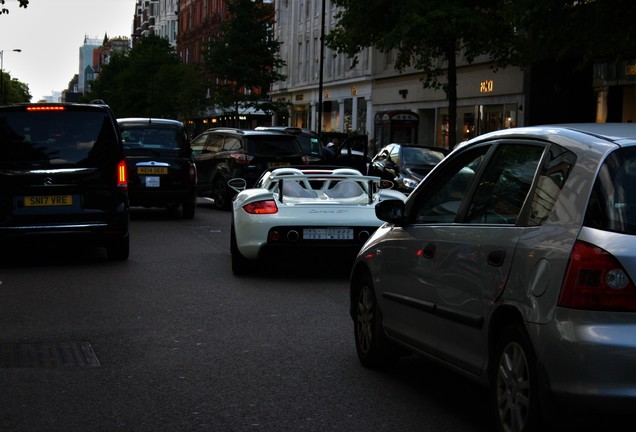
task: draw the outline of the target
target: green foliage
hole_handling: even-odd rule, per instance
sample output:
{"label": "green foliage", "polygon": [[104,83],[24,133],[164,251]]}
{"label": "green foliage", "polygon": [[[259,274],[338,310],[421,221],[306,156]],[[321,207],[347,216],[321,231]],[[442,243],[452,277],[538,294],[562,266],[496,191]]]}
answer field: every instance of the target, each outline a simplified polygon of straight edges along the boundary
{"label": "green foliage", "polygon": [[[9,13],[9,8],[8,10],[5,6],[4,8],[5,2],[5,0],[0,0],[0,5],[2,5],[2,7],[0,7],[0,15]],[[19,4],[19,7],[27,8],[29,1],[30,0],[18,0]]]}
{"label": "green foliage", "polygon": [[207,69],[214,83],[210,85],[212,104],[225,108],[231,108],[237,112],[240,107],[259,107],[267,91],[272,83],[286,78],[277,72],[284,65],[284,61],[279,57],[280,43],[274,39],[272,28],[273,5],[259,0],[229,0],[227,5],[230,17],[222,22],[219,34],[211,38],[205,56]]}
{"label": "green foliage", "polygon": [[9,73],[2,71],[1,81],[1,85],[0,87],[2,91],[0,95],[0,104],[5,103],[9,104],[14,103],[26,103],[30,102],[32,97],[28,85],[15,79],[13,79]]}
{"label": "green foliage", "polygon": [[136,46],[126,53],[113,53],[108,64],[103,66],[98,77],[91,85],[91,91],[83,98],[86,100],[101,99],[110,105],[118,117],[158,117],[184,119],[201,110],[204,105],[205,83],[196,66],[184,64],[179,61],[174,50],[165,38],[151,36],[142,38]]}
{"label": "green foliage", "polygon": [[422,74],[421,80],[424,87],[445,90],[449,101],[450,141],[451,148],[455,144],[456,82],[456,60],[460,54],[469,62],[481,55],[490,55],[494,63],[501,66],[508,65],[513,57],[514,29],[511,21],[504,15],[510,10],[505,7],[506,0],[401,0],[396,2],[381,0],[332,0],[343,9],[337,15],[337,24],[326,37],[326,45],[353,58],[365,47],[374,47],[383,52],[396,52],[395,68],[402,71],[411,66]]}

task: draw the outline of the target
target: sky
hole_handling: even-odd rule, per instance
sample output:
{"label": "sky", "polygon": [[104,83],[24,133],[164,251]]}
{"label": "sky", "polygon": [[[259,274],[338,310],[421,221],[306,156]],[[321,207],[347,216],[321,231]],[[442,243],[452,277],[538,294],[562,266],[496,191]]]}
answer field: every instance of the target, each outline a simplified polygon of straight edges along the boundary
{"label": "sky", "polygon": [[[18,0],[6,0],[4,6],[10,13],[0,15],[0,50],[3,51],[2,62],[3,70],[20,81],[28,85],[32,98],[31,102],[36,102],[46,96],[65,90],[74,75],[79,73],[79,51],[84,42],[85,37],[103,39],[106,33],[109,37],[122,36],[131,37],[136,0],[30,0],[27,9],[19,8]],[[13,52],[18,48],[22,52]]]}

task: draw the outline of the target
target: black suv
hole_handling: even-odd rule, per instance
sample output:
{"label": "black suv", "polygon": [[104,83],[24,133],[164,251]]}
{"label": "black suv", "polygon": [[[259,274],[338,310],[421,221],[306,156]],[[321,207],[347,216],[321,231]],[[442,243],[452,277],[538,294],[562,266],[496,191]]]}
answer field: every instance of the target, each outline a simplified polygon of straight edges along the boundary
{"label": "black suv", "polygon": [[174,211],[181,209],[183,217],[189,219],[194,217],[196,208],[197,196],[196,184],[197,176],[189,138],[185,125],[181,122],[176,120],[152,118],[121,118],[117,120],[121,131],[129,174],[129,193],[131,206],[162,207]]}
{"label": "black suv", "polygon": [[303,152],[307,158],[309,164],[321,164],[325,162],[325,156],[323,146],[321,142],[320,137],[317,133],[308,129],[294,127],[278,126],[260,126],[255,128],[255,130],[270,130],[286,132],[297,136]]}
{"label": "black suv", "polygon": [[245,130],[226,128],[213,128],[204,132],[192,140],[191,144],[197,168],[199,196],[212,197],[217,209],[229,209],[233,198],[236,192],[227,186],[227,182],[233,178],[244,178],[248,187],[252,187],[263,172],[272,167],[307,164],[307,159],[304,155],[296,136],[285,132]]}
{"label": "black suv", "polygon": [[106,247],[108,259],[125,260],[129,255],[129,213],[127,168],[118,125],[109,107],[103,104],[44,103],[40,104],[20,104],[0,107],[0,238],[5,245],[13,240],[22,244],[29,240],[40,241],[49,240],[57,244],[66,244],[71,240],[81,240],[95,246]]}

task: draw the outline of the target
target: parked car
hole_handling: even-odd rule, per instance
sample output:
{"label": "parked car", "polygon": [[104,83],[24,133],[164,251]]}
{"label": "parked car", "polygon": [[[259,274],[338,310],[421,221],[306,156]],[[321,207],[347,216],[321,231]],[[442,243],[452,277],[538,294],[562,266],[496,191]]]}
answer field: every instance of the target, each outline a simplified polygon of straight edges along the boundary
{"label": "parked car", "polygon": [[636,288],[633,283],[636,272],[636,124],[580,124],[508,129],[483,135],[459,146],[433,169],[406,200],[383,201],[376,208],[377,216],[388,223],[379,228],[358,254],[350,278],[350,313],[354,323],[355,344],[360,362],[367,367],[383,367],[397,360],[401,351],[420,353],[491,387],[492,407],[500,431],[540,431],[542,421],[573,403],[583,409],[632,409],[636,404]]}
{"label": "parked car", "polygon": [[323,164],[325,160],[323,145],[321,144],[319,135],[315,132],[308,129],[294,127],[276,126],[260,126],[255,128],[255,130],[270,130],[286,132],[296,136],[300,144],[304,154],[307,158],[309,164]]}
{"label": "parked car", "polygon": [[378,176],[384,179],[392,181],[397,189],[408,195],[430,171],[435,166],[450,152],[447,149],[439,147],[433,147],[409,145],[405,144],[393,143],[381,149],[371,161],[369,167],[368,174]]}
{"label": "parked car", "polygon": [[328,161],[328,164],[345,167],[350,167],[358,170],[363,173],[367,173],[369,164],[371,159],[368,155],[368,135],[353,135],[340,142],[333,158]]}
{"label": "parked car", "polygon": [[8,249],[12,243],[40,242],[44,241],[67,245],[75,241],[106,248],[107,257],[112,260],[126,260],[129,256],[129,219],[128,180],[124,153],[117,122],[110,108],[100,101],[90,104],[55,103],[21,104],[0,107],[0,238],[4,247]]}
{"label": "parked car", "polygon": [[190,145],[190,140],[184,123],[176,120],[153,118],[122,118],[117,120],[120,126],[129,174],[129,193],[131,206],[160,207],[175,211],[181,209],[182,216],[188,220],[194,217],[197,203],[196,168]]}
{"label": "parked car", "polygon": [[263,172],[273,167],[308,164],[307,159],[302,150],[296,136],[285,132],[245,130],[226,128],[212,128],[202,133],[193,139],[192,144],[193,153],[197,167],[198,187],[199,196],[213,198],[216,209],[230,209],[232,199],[236,195],[236,191],[228,187],[227,183],[230,179],[238,177],[245,179],[248,188],[254,185]]}
{"label": "parked car", "polygon": [[384,199],[404,199],[405,195],[390,189],[380,189],[380,178],[364,176],[358,171],[348,168],[307,168],[289,167],[267,170],[253,188],[246,189],[244,180],[229,182],[240,191],[233,202],[231,237],[232,271],[238,275],[249,272],[257,262],[268,258],[277,260],[286,254],[290,257],[320,251],[326,265],[330,262],[328,258],[339,251],[348,256],[351,263],[357,251],[382,222],[375,216],[374,206]]}

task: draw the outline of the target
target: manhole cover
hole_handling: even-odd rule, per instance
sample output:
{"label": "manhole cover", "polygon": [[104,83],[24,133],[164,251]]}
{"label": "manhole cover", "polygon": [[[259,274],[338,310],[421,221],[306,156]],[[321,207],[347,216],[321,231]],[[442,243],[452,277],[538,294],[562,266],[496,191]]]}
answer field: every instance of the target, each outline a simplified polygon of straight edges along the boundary
{"label": "manhole cover", "polygon": [[100,366],[99,362],[89,342],[85,341],[75,342],[37,343],[0,343],[0,368],[64,368],[87,367],[96,367]]}

